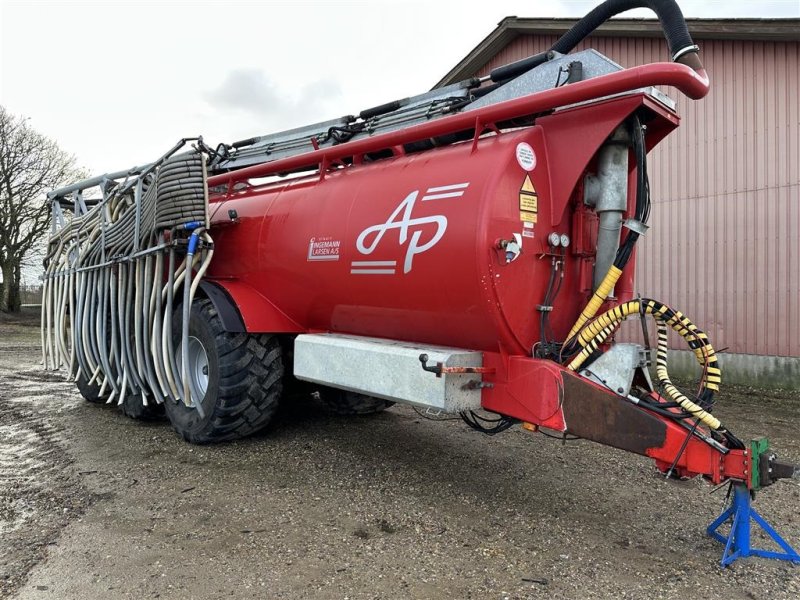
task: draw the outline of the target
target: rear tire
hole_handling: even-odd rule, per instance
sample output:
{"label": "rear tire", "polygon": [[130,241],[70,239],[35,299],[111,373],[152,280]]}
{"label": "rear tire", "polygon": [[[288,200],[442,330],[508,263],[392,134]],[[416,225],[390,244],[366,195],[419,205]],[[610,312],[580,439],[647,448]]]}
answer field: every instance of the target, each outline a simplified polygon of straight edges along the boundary
{"label": "rear tire", "polygon": [[134,395],[126,395],[121,406],[122,411],[124,415],[135,420],[152,421],[159,420],[163,418],[165,411],[163,404],[158,404],[154,399],[150,399],[146,407],[143,403],[141,393]]}
{"label": "rear tire", "polygon": [[[199,401],[193,392],[193,402],[200,402],[204,412],[202,418],[195,406],[189,407],[182,402],[165,401],[166,413],[174,429],[188,442],[198,444],[227,441],[247,436],[267,426],[277,409],[282,389],[283,367],[281,346],[276,336],[264,334],[228,333],[224,328],[211,300],[195,300],[191,309],[189,330],[190,348],[194,353],[189,362],[189,372],[196,368],[195,377],[189,377],[193,391],[203,395]],[[175,318],[176,348],[180,354],[180,315]]]}
{"label": "rear tire", "polygon": [[88,402],[96,404],[101,404],[105,403],[107,399],[107,394],[105,397],[100,395],[101,386],[97,384],[97,378],[90,384],[85,375],[81,372],[76,382],[77,387],[82,397]]}
{"label": "rear tire", "polygon": [[343,416],[362,415],[374,414],[380,412],[393,405],[395,402],[388,401],[368,395],[347,391],[341,390],[334,388],[326,387],[318,390],[319,398],[329,411],[335,414]]}

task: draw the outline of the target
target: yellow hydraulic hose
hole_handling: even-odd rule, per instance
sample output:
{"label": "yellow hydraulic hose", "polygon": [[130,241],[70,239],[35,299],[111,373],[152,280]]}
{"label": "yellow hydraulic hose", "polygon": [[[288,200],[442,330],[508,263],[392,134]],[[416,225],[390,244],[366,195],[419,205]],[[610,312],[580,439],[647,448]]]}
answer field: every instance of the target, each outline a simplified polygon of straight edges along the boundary
{"label": "yellow hydraulic hose", "polygon": [[704,368],[703,387],[713,392],[718,390],[721,379],[721,371],[718,365],[716,354],[706,335],[682,314],[659,302],[644,299],[627,302],[604,313],[580,331],[577,340],[582,349],[567,366],[569,370],[578,371],[582,365],[629,315],[644,313],[654,317],[658,325],[658,335],[657,376],[664,389],[667,396],[711,429],[721,430],[721,422],[684,395],[671,383],[667,370],[667,325],[683,337],[693,351],[697,360]]}
{"label": "yellow hydraulic hose", "polygon": [[667,359],[668,331],[666,325],[663,321],[657,321],[658,335],[657,363],[656,370],[659,381],[663,386],[666,394],[703,423],[712,429],[717,430],[721,428],[721,422],[699,406],[687,398],[671,383],[667,370]]}
{"label": "yellow hydraulic hose", "polygon": [[571,340],[591,318],[592,319],[613,290],[623,271],[612,264],[606,275],[568,334],[566,340]]}

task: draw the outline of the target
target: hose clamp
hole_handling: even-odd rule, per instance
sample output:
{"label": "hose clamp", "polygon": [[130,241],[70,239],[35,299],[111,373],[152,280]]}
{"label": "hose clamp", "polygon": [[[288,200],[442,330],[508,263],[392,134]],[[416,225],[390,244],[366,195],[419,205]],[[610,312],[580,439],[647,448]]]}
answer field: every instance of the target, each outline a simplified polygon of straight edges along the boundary
{"label": "hose clamp", "polygon": [[677,51],[672,57],[672,61],[675,62],[680,58],[685,55],[692,52],[699,52],[700,49],[698,45],[694,44],[694,45],[687,46]]}
{"label": "hose clamp", "polygon": [[188,242],[187,255],[192,257],[196,252],[199,242],[199,232],[195,231],[190,237]]}
{"label": "hose clamp", "polygon": [[638,220],[634,219],[628,219],[623,222],[623,226],[636,233],[642,236],[646,233],[649,228],[649,226],[642,222]]}

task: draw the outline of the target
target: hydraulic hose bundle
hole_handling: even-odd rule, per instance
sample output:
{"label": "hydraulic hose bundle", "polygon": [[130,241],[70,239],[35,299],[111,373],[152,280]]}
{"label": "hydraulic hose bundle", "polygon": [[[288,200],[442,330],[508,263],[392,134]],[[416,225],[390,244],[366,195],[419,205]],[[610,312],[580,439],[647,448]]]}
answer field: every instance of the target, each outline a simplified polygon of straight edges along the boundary
{"label": "hydraulic hose bundle", "polygon": [[[213,255],[213,243],[206,230],[209,221],[205,158],[199,150],[176,155],[184,140],[154,164],[127,174],[90,180],[51,193],[55,214],[60,214],[60,206],[71,201],[76,205],[75,217],[54,224],[45,262],[42,313],[43,364],[48,370],[65,366],[84,392],[122,404],[127,397],[136,397],[146,407],[152,398],[157,404],[167,399],[192,404],[186,381],[185,362],[176,351],[176,340],[185,355],[188,327],[188,310],[200,281]],[[98,186],[103,196],[90,210],[82,210],[84,190]],[[177,305],[182,304],[181,328],[173,321]]]}
{"label": "hydraulic hose bundle", "polygon": [[[610,296],[632,254],[639,237],[645,231],[651,207],[644,135],[644,129],[638,118],[633,117],[631,137],[636,164],[637,176],[635,216],[624,223],[627,231],[611,266],[570,331],[559,355],[567,358],[569,370],[578,371],[585,362],[598,354],[600,346],[610,338],[622,322],[630,315],[651,315],[657,322],[658,339],[656,376],[660,387],[668,398],[668,402],[643,402],[648,408],[673,419],[692,418],[725,438],[731,448],[743,448],[742,442],[722,427],[721,422],[711,414],[714,392],[718,391],[721,380],[721,373],[715,353],[705,333],[679,312],[655,300],[645,299],[628,302],[611,309],[595,319],[595,315]],[[668,328],[673,329],[686,341],[703,370],[701,385],[702,390],[696,402],[690,399],[672,383],[667,368]]]}
{"label": "hydraulic hose bundle", "polygon": [[[715,351],[709,341],[707,335],[682,314],[657,301],[649,299],[641,299],[625,303],[604,313],[580,331],[576,342],[583,348],[568,364],[568,369],[578,371],[629,315],[650,315],[656,320],[658,336],[656,376],[661,388],[672,403],[658,403],[653,406],[661,413],[674,418],[694,418],[716,432],[725,436],[731,447],[744,447],[739,440],[722,427],[721,422],[711,414],[714,392],[718,391],[721,380],[721,373]],[[668,327],[672,329],[684,339],[692,350],[703,371],[701,382],[702,391],[695,402],[682,393],[670,380],[667,368]],[[671,408],[680,408],[683,412],[667,412]]]}

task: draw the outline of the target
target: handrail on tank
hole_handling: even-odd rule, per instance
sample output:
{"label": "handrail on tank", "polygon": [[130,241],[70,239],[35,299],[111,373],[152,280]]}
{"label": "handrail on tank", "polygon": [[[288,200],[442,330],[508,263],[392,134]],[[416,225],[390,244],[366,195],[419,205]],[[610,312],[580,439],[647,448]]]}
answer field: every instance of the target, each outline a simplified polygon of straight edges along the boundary
{"label": "handrail on tank", "polygon": [[651,86],[664,85],[673,86],[689,98],[697,100],[707,95],[710,87],[709,79],[704,69],[695,70],[682,64],[659,62],[627,69],[491,105],[472,111],[467,111],[418,125],[368,138],[345,143],[270,162],[263,163],[210,177],[208,181],[208,187],[229,186],[234,182],[280,174],[328,164],[347,158],[464,130],[474,127],[477,120],[487,125],[529,115]]}

